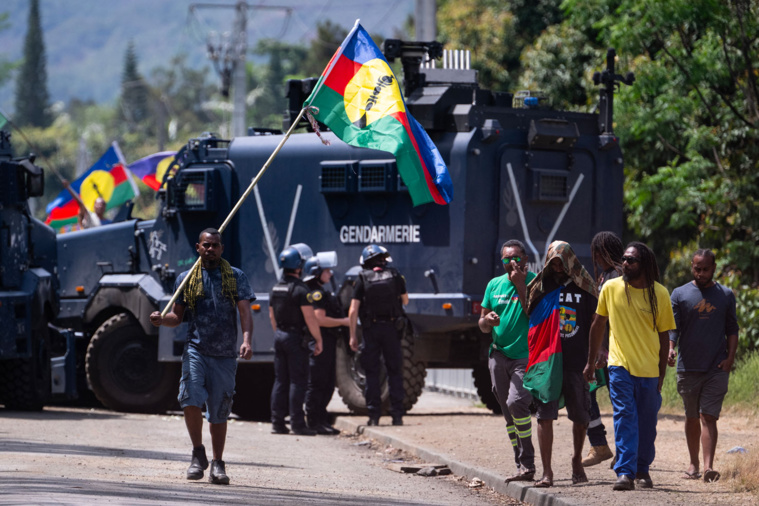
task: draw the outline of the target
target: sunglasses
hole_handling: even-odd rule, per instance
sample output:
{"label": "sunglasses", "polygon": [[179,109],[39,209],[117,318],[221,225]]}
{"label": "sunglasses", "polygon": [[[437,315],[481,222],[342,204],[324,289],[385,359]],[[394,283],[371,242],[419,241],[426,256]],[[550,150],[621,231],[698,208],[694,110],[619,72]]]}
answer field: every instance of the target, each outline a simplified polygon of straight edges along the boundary
{"label": "sunglasses", "polygon": [[634,264],[639,262],[640,260],[639,258],[630,256],[623,256],[622,259],[623,262],[627,262],[629,264]]}
{"label": "sunglasses", "polygon": [[511,260],[513,260],[517,263],[521,262],[522,258],[519,256],[514,256],[510,257],[506,257],[502,259],[503,264],[506,265],[510,264]]}

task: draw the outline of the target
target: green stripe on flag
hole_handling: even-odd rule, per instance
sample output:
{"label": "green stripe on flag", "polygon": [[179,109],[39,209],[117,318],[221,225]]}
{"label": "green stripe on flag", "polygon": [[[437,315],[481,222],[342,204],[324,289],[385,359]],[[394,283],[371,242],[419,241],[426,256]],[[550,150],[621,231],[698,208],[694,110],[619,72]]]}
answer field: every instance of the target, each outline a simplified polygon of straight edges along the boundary
{"label": "green stripe on flag", "polygon": [[410,194],[415,205],[433,202],[417,152],[403,124],[390,115],[375,121],[370,125],[362,129],[352,124],[345,111],[343,96],[324,85],[312,105],[319,108],[319,113],[314,115],[319,121],[329,126],[332,131],[345,142],[353,146],[370,148],[395,153],[398,170]]}
{"label": "green stripe on flag", "polygon": [[561,395],[563,378],[563,358],[562,353],[554,353],[548,357],[545,361],[533,364],[524,375],[523,384],[524,388],[528,391],[538,400],[545,403],[558,400]]}
{"label": "green stripe on flag", "polygon": [[108,200],[107,205],[107,210],[120,206],[130,199],[134,198],[135,194],[131,186],[128,181],[124,181],[115,187],[111,196]]}

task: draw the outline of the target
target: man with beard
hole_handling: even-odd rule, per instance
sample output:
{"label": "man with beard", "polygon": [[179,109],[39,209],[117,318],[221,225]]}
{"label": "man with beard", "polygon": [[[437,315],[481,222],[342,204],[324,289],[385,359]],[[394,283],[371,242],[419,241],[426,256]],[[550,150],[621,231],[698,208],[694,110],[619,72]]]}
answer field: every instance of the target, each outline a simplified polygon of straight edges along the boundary
{"label": "man with beard", "polygon": [[187,339],[182,358],[182,372],[178,400],[183,411],[186,425],[193,447],[192,460],[186,474],[188,480],[200,480],[209,464],[202,440],[202,406],[206,406],[206,417],[209,423],[213,453],[209,481],[215,484],[229,484],[223,457],[227,430],[227,420],[231,412],[237,364],[237,313],[239,313],[243,342],[239,350],[239,357],[249,361],[252,357],[251,336],[254,328],[249,302],[255,299],[246,275],[222,258],[223,248],[220,231],[211,228],[201,231],[196,248],[201,260],[193,269],[180,274],[175,283],[175,292],[185,277],[189,276],[186,286],[168,314],[164,318],[158,310],[150,315],[152,325],[174,327],[182,323],[187,308],[188,322]]}
{"label": "man with beard", "polygon": [[528,286],[529,295],[528,310],[530,317],[530,327],[528,335],[529,363],[524,379],[524,386],[533,396],[537,402],[538,439],[543,469],[542,478],[534,484],[540,488],[553,486],[552,454],[553,434],[553,421],[558,419],[559,399],[563,395],[568,417],[573,423],[573,445],[574,451],[571,462],[573,484],[584,483],[588,481],[582,465],[582,449],[590,417],[589,413],[590,401],[589,385],[582,375],[588,357],[590,328],[597,303],[597,292],[595,282],[576,256],[570,245],[562,241],[555,241],[549,246],[544,268]]}
{"label": "man with beard", "polygon": [[[669,351],[669,365],[674,366],[677,358],[677,389],[683,400],[686,415],[685,428],[686,439],[690,457],[690,465],[683,478],[696,479],[701,477],[699,470],[699,441],[703,449],[704,470],[703,479],[707,482],[718,481],[720,473],[712,469],[718,435],[717,424],[723,400],[728,390],[729,374],[733,364],[738,343],[738,326],[736,314],[736,299],[731,289],[713,281],[716,266],[715,257],[710,249],[698,249],[692,259],[692,273],[695,280],[675,289],[672,294],[672,306],[678,330],[670,332]],[[680,350],[679,358],[675,350],[676,344]]]}
{"label": "man with beard", "polygon": [[600,295],[596,315],[591,328],[590,351],[584,373],[587,380],[591,381],[595,375],[597,353],[603,339],[605,327],[608,321],[610,346],[608,361],[617,457],[614,469],[618,477],[613,490],[634,490],[636,483],[642,488],[653,488],[653,483],[648,469],[654,460],[657,418],[661,402],[661,390],[666,371],[668,355],[668,331],[676,328],[668,290],[658,282],[659,272],[653,252],[643,243],[633,242],[628,245],[623,257],[623,277],[606,281]]}
{"label": "man with beard", "polygon": [[481,316],[478,323],[481,332],[492,334],[492,342],[489,348],[488,364],[493,390],[507,424],[507,431],[514,454],[517,472],[507,478],[505,482],[518,481],[532,481],[535,473],[530,406],[533,397],[523,388],[523,379],[528,361],[527,335],[529,322],[526,314],[527,300],[526,286],[536,275],[527,268],[528,257],[524,244],[517,240],[508,240],[501,246],[500,253],[505,274],[492,279],[487,285],[482,303]]}

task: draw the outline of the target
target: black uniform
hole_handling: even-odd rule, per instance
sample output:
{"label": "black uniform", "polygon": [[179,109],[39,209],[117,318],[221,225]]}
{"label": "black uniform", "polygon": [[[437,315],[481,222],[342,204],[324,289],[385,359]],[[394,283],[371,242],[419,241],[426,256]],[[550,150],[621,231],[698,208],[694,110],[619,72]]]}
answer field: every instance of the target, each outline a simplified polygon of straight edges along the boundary
{"label": "black uniform", "polygon": [[[313,428],[321,425],[330,426],[327,411],[327,407],[332,397],[335,386],[336,347],[338,339],[341,337],[344,327],[321,327],[322,343],[322,352],[317,356],[311,355],[309,361],[309,377],[305,403],[309,426]],[[314,309],[323,309],[328,317],[340,319],[345,316],[336,296],[323,288],[318,279],[314,278],[306,284],[312,290],[309,295]]]}
{"label": "black uniform", "polygon": [[306,343],[310,337],[301,307],[311,304],[308,298],[309,290],[306,284],[294,275],[285,274],[282,280],[274,286],[270,294],[270,304],[273,309],[277,328],[274,341],[275,355],[274,359],[275,379],[271,400],[272,423],[276,426],[284,426],[284,420],[289,412],[291,429],[305,428],[305,419],[303,407],[308,379],[308,363],[309,351]]}
{"label": "black uniform", "polygon": [[388,381],[391,404],[390,413],[394,419],[402,417],[404,413],[403,362],[401,342],[402,335],[400,330],[405,322],[405,317],[400,299],[401,295],[406,293],[405,280],[396,269],[389,267],[376,267],[372,270],[367,269],[362,270],[356,284],[353,298],[360,301],[359,314],[362,326],[363,337],[361,359],[361,364],[366,375],[365,396],[370,419],[378,419],[381,415],[381,401],[380,378],[381,356],[383,356],[387,370]]}

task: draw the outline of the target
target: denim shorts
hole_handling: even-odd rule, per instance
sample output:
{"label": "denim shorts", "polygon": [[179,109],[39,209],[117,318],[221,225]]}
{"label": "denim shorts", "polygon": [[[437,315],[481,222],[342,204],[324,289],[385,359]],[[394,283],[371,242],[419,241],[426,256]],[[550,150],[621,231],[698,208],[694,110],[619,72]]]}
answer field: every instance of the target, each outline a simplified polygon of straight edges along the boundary
{"label": "denim shorts", "polygon": [[191,346],[187,346],[182,357],[182,373],[179,391],[178,400],[182,408],[190,406],[202,407],[206,405],[206,418],[209,423],[225,423],[230,415],[234,393],[237,362],[236,358],[214,357],[204,355]]}

